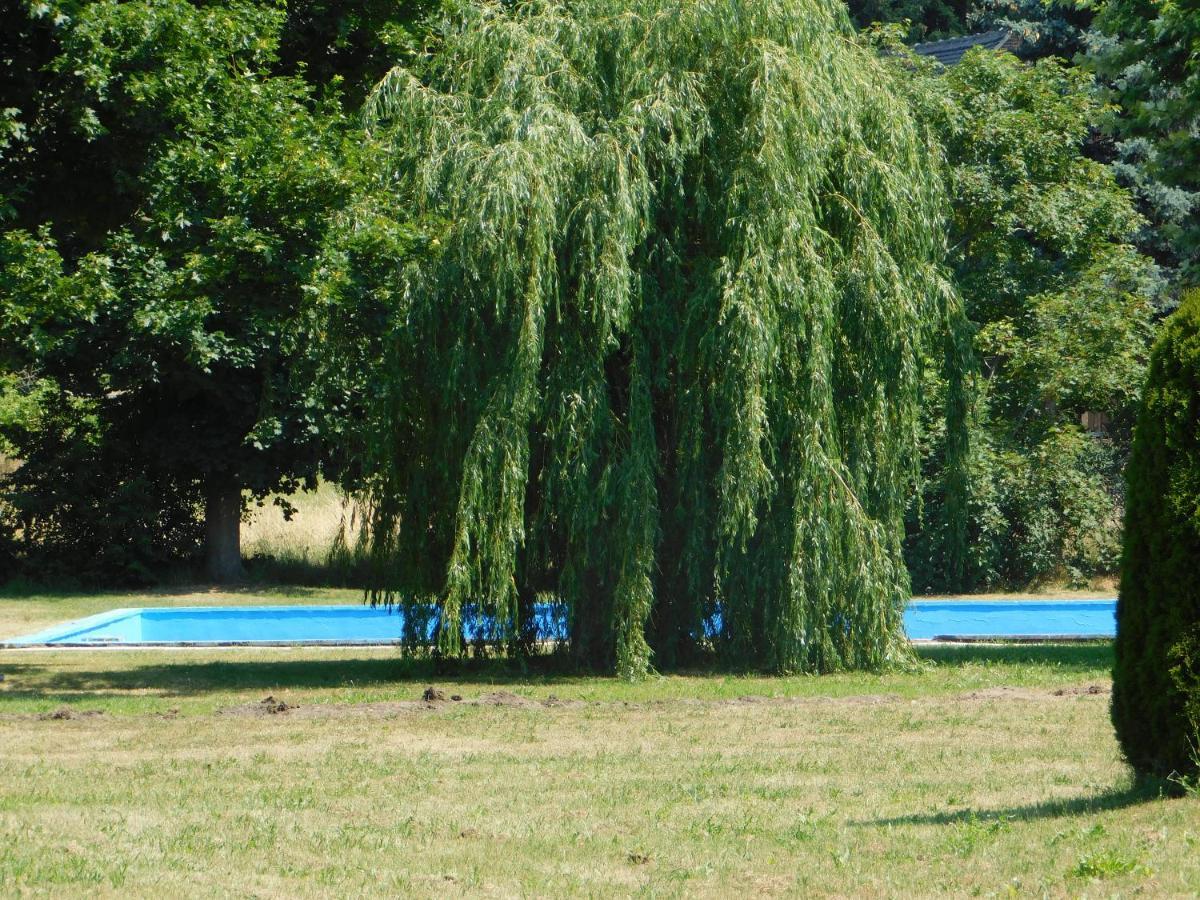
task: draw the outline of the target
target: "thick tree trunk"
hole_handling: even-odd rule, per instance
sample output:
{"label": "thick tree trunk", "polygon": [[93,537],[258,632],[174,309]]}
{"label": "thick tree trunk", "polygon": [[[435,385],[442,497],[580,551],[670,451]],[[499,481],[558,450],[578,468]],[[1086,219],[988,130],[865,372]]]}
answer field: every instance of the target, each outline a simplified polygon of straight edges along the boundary
{"label": "thick tree trunk", "polygon": [[226,583],[239,580],[243,575],[240,547],[241,490],[233,479],[215,477],[210,480],[205,496],[206,564],[208,577],[216,582]]}

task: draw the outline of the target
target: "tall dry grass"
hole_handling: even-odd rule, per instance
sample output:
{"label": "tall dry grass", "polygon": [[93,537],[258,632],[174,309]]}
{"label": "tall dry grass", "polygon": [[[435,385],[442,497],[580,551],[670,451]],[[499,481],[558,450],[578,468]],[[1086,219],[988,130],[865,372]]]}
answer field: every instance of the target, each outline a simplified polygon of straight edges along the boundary
{"label": "tall dry grass", "polygon": [[271,498],[254,510],[242,530],[242,550],[251,574],[270,580],[282,580],[290,583],[357,586],[360,582],[361,561],[357,549],[362,524],[354,503],[332,484],[322,483],[315,492],[297,492],[284,498],[296,511],[286,519],[282,508]]}

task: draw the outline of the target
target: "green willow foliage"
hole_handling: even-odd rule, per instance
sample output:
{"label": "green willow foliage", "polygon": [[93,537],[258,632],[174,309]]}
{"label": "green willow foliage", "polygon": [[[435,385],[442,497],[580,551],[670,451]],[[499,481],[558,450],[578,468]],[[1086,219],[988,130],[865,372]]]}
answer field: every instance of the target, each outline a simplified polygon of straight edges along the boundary
{"label": "green willow foliage", "polygon": [[914,481],[921,359],[942,341],[959,312],[938,267],[944,253],[943,201],[935,157],[874,54],[856,46],[846,13],[832,1],[535,0],[510,11],[497,4],[465,5],[445,28],[438,55],[421,70],[393,69],[367,101],[372,130],[392,147],[393,190],[427,218],[445,223],[435,260],[407,271],[403,301],[394,311],[364,463],[376,601],[407,605],[411,622],[433,600],[441,650],[457,652],[464,618],[479,615],[514,650],[532,640],[534,597],[561,602],[575,660],[631,676],[692,658],[711,641],[731,659],[788,672],[881,666],[905,656],[901,618],[909,587],[901,553],[904,509]]}

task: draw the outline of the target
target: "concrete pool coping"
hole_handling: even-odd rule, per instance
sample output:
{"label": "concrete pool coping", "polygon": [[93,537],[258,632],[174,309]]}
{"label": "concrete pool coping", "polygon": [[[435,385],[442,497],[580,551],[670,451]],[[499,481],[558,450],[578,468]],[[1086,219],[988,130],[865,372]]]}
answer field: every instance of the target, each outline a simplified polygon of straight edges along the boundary
{"label": "concrete pool coping", "polygon": [[[349,608],[362,609],[362,604],[281,604],[214,606],[122,607],[52,626],[33,633],[0,640],[0,650],[217,649],[310,647],[353,648],[401,646],[405,643],[399,639],[372,638],[359,640],[344,638],[325,639],[249,640],[123,641],[98,639],[71,641],[67,638],[149,612],[181,613],[232,610],[247,612],[270,612],[281,609],[340,610]],[[1088,634],[1024,634],[1020,635],[970,634],[948,634],[925,638],[909,638],[910,643],[917,645],[940,643],[1070,643],[1112,641],[1112,636]],[[1117,601],[1112,597],[1061,598],[1021,598],[921,597],[910,600],[910,607],[932,606],[949,602],[977,604],[983,606],[1042,602],[1069,605]]]}

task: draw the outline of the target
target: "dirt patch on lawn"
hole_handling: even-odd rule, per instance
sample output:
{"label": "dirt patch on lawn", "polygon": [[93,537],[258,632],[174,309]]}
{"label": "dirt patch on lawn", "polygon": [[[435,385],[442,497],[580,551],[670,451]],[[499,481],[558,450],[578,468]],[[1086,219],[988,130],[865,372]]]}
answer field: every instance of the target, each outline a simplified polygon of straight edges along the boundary
{"label": "dirt patch on lawn", "polygon": [[902,699],[896,694],[857,694],[840,696],[793,696],[785,697],[777,696],[747,695],[731,699],[717,700],[710,700],[691,698],[683,698],[676,700],[653,701],[653,705],[687,704],[701,706],[735,706],[762,705],[788,706],[822,704],[855,705],[877,705],[893,703]]}
{"label": "dirt patch on lawn", "polygon": [[1007,700],[1016,701],[1026,701],[1045,700],[1047,692],[1033,689],[1005,686],[997,686],[983,689],[956,696],[952,699],[967,701]]}
{"label": "dirt patch on lawn", "polygon": [[572,708],[587,705],[584,701],[564,700],[553,695],[541,700],[524,697],[505,690],[486,693],[478,697],[467,699],[457,694],[449,695],[431,685],[423,691],[419,699],[348,704],[336,703],[321,703],[306,705],[294,705],[270,696],[258,702],[226,707],[219,714],[242,717],[256,717],[285,714],[290,718],[322,719],[361,715],[381,717],[389,717],[450,709],[456,706],[481,706],[526,709]]}
{"label": "dirt patch on lawn", "polygon": [[222,709],[220,713],[224,715],[251,717],[278,715],[291,712],[299,707],[285,701],[277,699],[271,694],[256,703],[244,704]]}
{"label": "dirt patch on lawn", "polygon": [[515,694],[508,691],[501,690],[483,695],[473,702],[479,705],[518,708],[532,708],[542,706],[538,702]]}
{"label": "dirt patch on lawn", "polygon": [[[880,706],[900,702],[903,698],[897,694],[856,694],[841,696],[743,696],[726,699],[679,698],[650,700],[642,702],[618,701],[589,701],[560,698],[554,695],[541,699],[530,698],[505,690],[492,691],[468,698],[429,686],[414,699],[360,703],[321,703],[297,705],[269,696],[260,701],[224,708],[219,713],[232,716],[257,717],[282,715],[289,718],[324,719],[363,716],[388,718],[406,715],[446,712],[456,707],[488,707],[541,711],[589,706],[634,709],[679,706],[742,708],[761,706],[790,707],[811,705],[858,706]],[[1010,686],[995,686],[941,698],[925,698],[934,702],[962,702],[1005,701],[1043,702],[1047,699],[1077,697],[1105,697],[1111,693],[1111,687],[1101,684],[1087,684],[1050,690]]]}
{"label": "dirt patch on lawn", "polygon": [[542,699],[528,698],[503,689],[471,698],[454,697],[449,700],[426,700],[425,695],[414,701],[388,701],[354,704],[317,704],[294,709],[289,715],[305,718],[332,718],[355,715],[393,716],[451,709],[456,706],[473,707],[489,707],[541,711],[590,707],[619,708],[625,710],[687,706],[719,708],[726,707],[748,707],[768,705],[777,707],[820,704],[878,705],[898,702],[902,697],[892,694],[872,694],[837,697],[787,697],[745,696],[729,699],[678,698],[674,699],[656,699],[643,702],[623,701],[590,701],[560,698],[552,694]]}
{"label": "dirt patch on lawn", "polygon": [[550,708],[575,708],[584,706],[586,703],[580,700],[566,700],[559,698],[556,695],[552,694],[540,702],[542,706]]}
{"label": "dirt patch on lawn", "polygon": [[996,686],[960,695],[953,699],[969,701],[1001,700],[1022,701],[1045,701],[1048,697],[1059,698],[1086,696],[1106,696],[1111,694],[1111,686],[1096,684],[1090,684],[1055,689],[1050,691],[1008,686]]}
{"label": "dirt patch on lawn", "polygon": [[1112,693],[1111,685],[1091,684],[1088,685],[1056,689],[1052,693],[1056,697],[1070,696],[1106,696]]}
{"label": "dirt patch on lawn", "polygon": [[833,702],[837,702],[855,705],[878,705],[896,702],[900,699],[899,695],[891,694],[865,694],[861,695],[855,695],[833,698],[824,698]]}
{"label": "dirt patch on lawn", "polygon": [[103,710],[87,710],[81,711],[73,710],[68,707],[61,707],[55,710],[37,715],[38,720],[51,721],[80,720],[93,719],[104,715]]}
{"label": "dirt patch on lawn", "polygon": [[379,702],[355,704],[324,703],[299,707],[288,713],[289,717],[311,720],[316,719],[333,719],[354,716],[385,718],[416,714],[440,708],[440,704],[421,701],[385,701]]}

